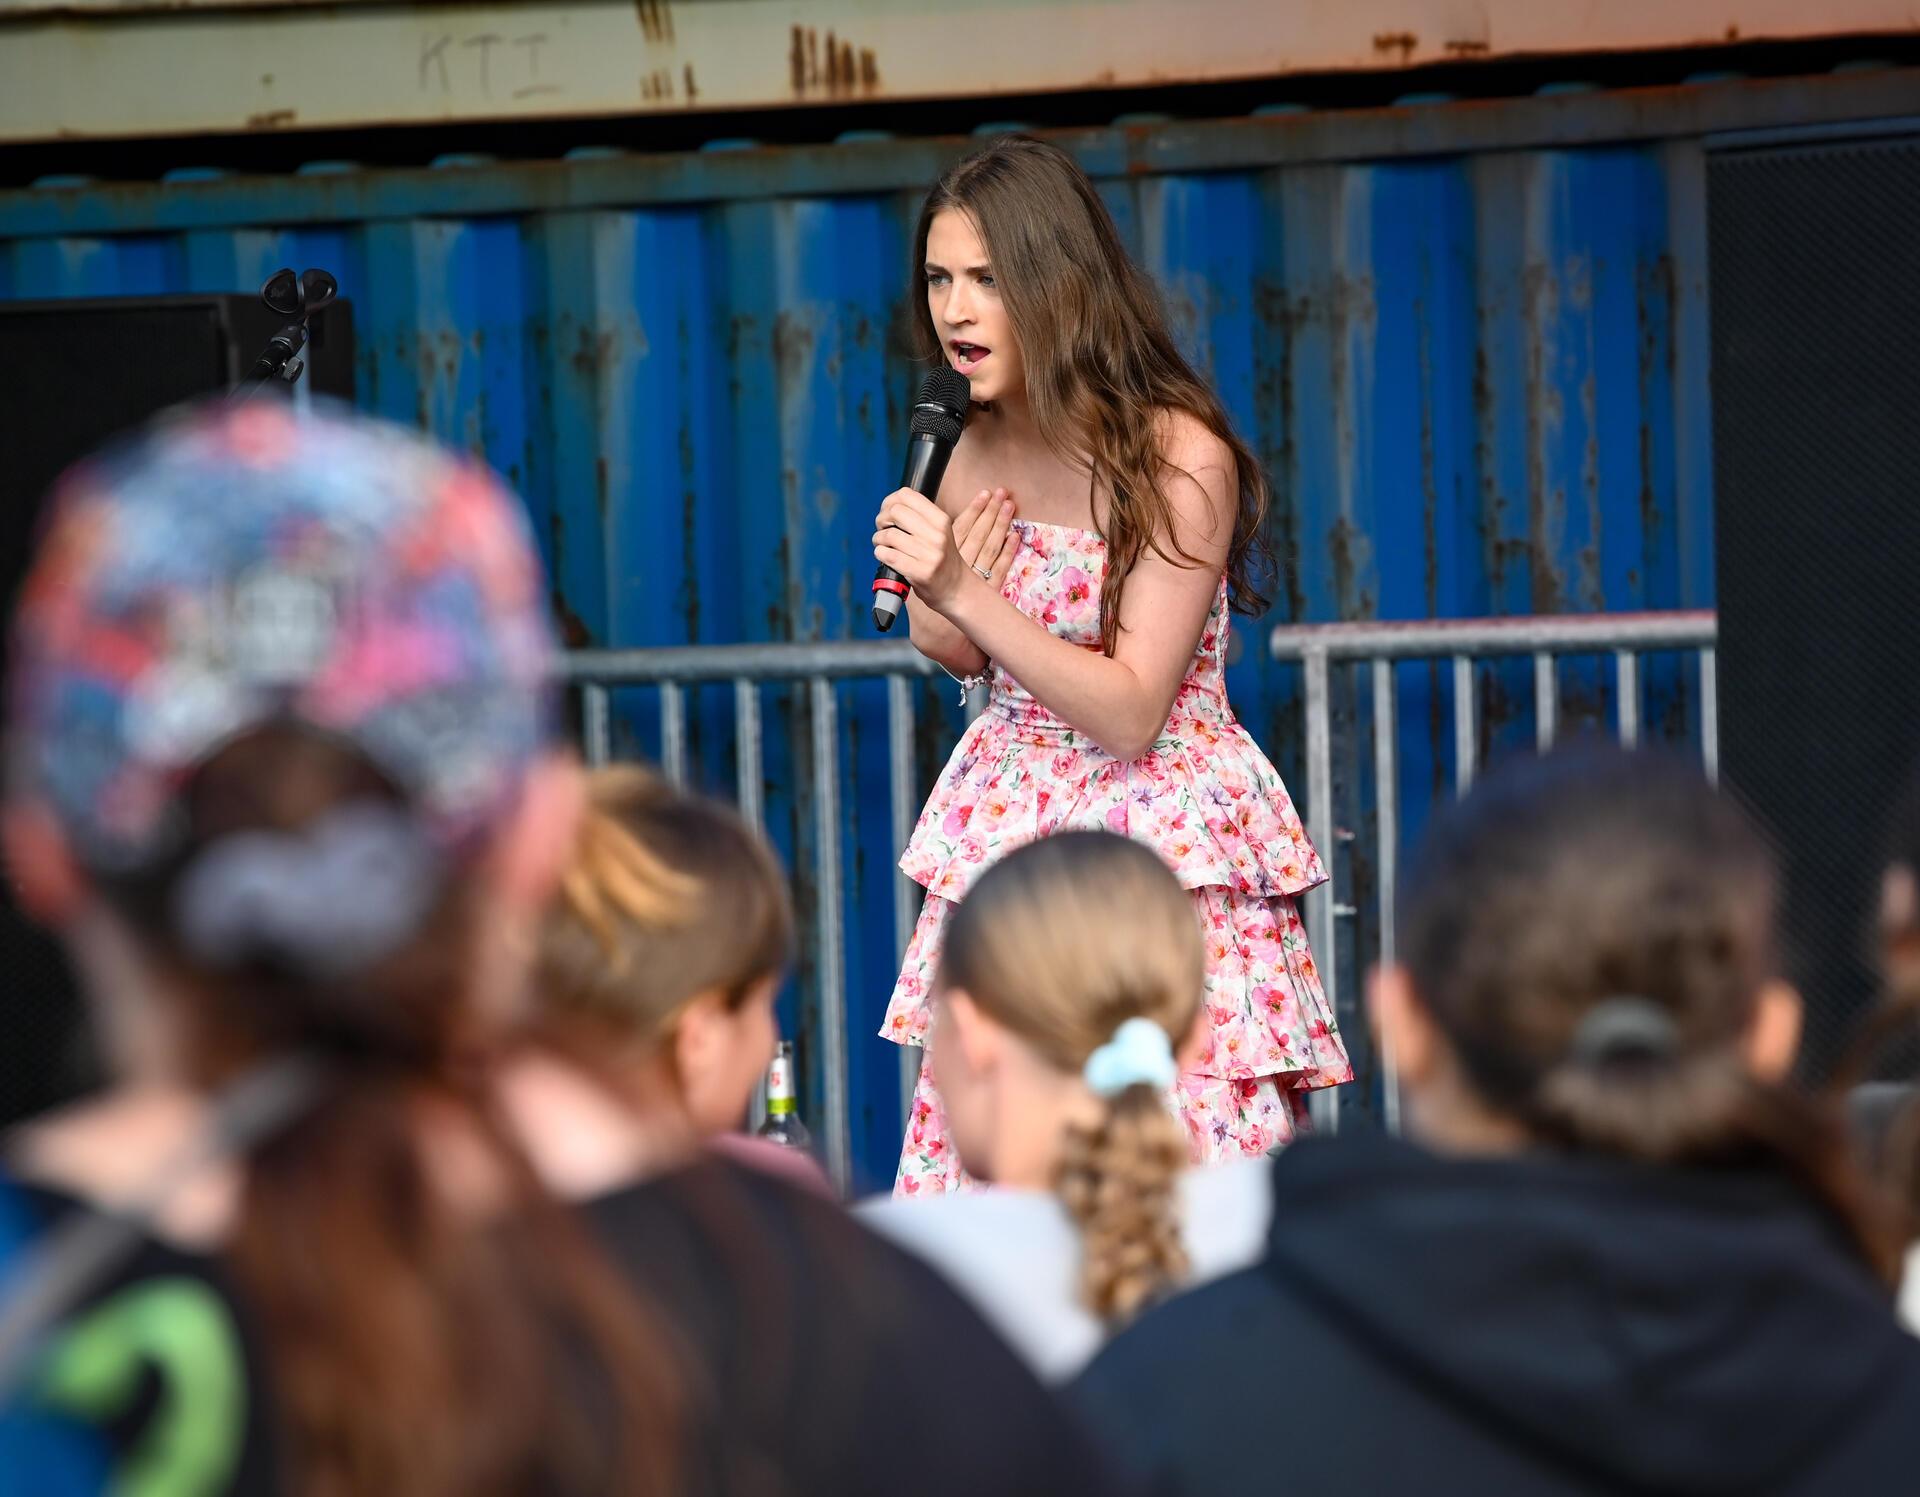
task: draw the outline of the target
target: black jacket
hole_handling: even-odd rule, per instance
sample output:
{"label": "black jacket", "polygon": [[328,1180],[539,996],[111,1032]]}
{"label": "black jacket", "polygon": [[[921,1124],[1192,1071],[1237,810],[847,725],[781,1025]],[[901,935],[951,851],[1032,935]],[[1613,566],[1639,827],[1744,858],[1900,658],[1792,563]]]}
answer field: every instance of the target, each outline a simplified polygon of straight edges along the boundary
{"label": "black jacket", "polygon": [[1276,1215],[1266,1262],[1157,1309],[1106,1348],[1076,1389],[1117,1466],[1135,1471],[1150,1493],[1471,1493],[1862,1494],[1920,1491],[1920,1344],[1899,1330],[1886,1297],[1831,1224],[1786,1182],[1769,1174],[1691,1173],[1556,1157],[1445,1161],[1402,1142],[1376,1137],[1296,1144],[1274,1163]]}
{"label": "black jacket", "polygon": [[688,1385],[708,1492],[728,1497],[1094,1497],[1114,1491],[1094,1442],[1016,1356],[933,1270],[861,1227],[838,1206],[744,1167],[714,1159],[598,1200],[588,1213],[643,1295],[659,1305],[694,1351]]}

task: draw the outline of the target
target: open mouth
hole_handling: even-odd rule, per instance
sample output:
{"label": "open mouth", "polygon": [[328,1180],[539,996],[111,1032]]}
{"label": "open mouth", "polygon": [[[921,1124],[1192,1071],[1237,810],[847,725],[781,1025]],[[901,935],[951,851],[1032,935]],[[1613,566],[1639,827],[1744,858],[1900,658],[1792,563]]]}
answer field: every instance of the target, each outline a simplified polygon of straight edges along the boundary
{"label": "open mouth", "polygon": [[950,345],[957,371],[964,375],[971,375],[991,352],[987,347],[962,340],[953,340]]}

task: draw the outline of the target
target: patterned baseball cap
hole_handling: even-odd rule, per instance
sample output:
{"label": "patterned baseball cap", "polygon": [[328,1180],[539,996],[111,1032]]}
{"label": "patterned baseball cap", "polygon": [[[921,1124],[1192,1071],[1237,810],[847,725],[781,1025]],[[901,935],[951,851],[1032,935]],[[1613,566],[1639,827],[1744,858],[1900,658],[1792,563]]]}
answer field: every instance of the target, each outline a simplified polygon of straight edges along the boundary
{"label": "patterned baseball cap", "polygon": [[193,770],[224,745],[266,723],[302,723],[356,745],[402,791],[435,841],[450,850],[491,823],[507,805],[551,733],[551,641],[538,565],[519,503],[491,474],[405,430],[340,409],[259,402],[174,412],[131,441],[75,468],[56,487],[50,522],[16,612],[11,710],[13,793],[50,804],[84,864],[102,872],[136,871],[168,855],[179,832],[175,798]]}

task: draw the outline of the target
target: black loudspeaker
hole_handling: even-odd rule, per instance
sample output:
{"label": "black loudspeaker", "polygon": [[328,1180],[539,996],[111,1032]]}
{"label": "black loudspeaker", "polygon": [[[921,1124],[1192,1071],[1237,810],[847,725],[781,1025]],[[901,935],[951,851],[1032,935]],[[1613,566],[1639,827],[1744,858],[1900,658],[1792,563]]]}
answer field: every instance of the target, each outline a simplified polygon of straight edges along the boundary
{"label": "black loudspeaker", "polygon": [[1786,863],[1785,943],[1788,972],[1808,998],[1808,1071],[1818,1075],[1837,1058],[1876,992],[1875,921],[1888,822],[1920,755],[1920,229],[1920,137],[1909,136],[1723,151],[1708,158],[1708,196],[1722,775],[1768,829]]}
{"label": "black loudspeaker", "polygon": [[[109,439],[174,404],[218,394],[235,384],[287,319],[252,296],[222,295],[0,303],[0,606],[10,618],[13,599],[30,559],[41,501],[59,472]],[[76,985],[57,943],[20,915],[8,878],[0,898],[0,1127],[75,1096],[93,1084],[99,1069],[84,1034]],[[338,301],[314,317],[304,380],[318,393],[350,400],[353,393],[353,339],[349,305]],[[252,398],[286,399],[285,386],[263,390]]]}

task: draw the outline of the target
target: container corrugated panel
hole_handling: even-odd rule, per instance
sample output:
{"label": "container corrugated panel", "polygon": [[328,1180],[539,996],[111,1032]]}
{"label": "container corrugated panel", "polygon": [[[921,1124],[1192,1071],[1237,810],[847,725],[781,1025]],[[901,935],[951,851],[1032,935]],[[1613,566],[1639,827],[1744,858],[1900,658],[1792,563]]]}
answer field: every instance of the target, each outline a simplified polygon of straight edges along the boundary
{"label": "container corrugated panel", "polygon": [[[1386,111],[1373,120],[1249,120],[1081,132],[1062,138],[1093,171],[1131,244],[1158,281],[1182,341],[1216,384],[1274,478],[1284,575],[1267,622],[1709,606],[1713,602],[1700,129],[1873,114],[1904,97],[1883,75],[1805,85],[1717,85],[1650,100],[1560,100]],[[903,141],[803,150],[118,188],[87,187],[0,195],[0,297],[23,298],[251,289],[280,264],[333,268],[354,303],[363,404],[483,455],[523,490],[544,540],[566,638],[581,646],[865,636],[872,514],[896,478],[911,370],[894,351],[912,217],[925,181],[965,143]],[[855,1167],[866,1186],[889,1179],[898,1138],[894,1048],[872,1038],[895,971],[883,688],[876,682],[841,694]],[[1410,824],[1453,777],[1447,672],[1402,670],[1402,799]],[[1299,774],[1298,681],[1265,657],[1262,626],[1246,622],[1229,680],[1239,712],[1292,778]],[[769,694],[768,817],[781,845],[808,867],[804,701]],[[718,687],[692,704],[695,772],[716,789],[731,786],[731,707]],[[1531,742],[1526,667],[1486,668],[1484,741]],[[923,785],[959,727],[949,690],[921,695]],[[1648,722],[1680,728],[1694,709],[1679,668],[1650,670]],[[1605,721],[1607,677],[1570,663],[1560,689],[1568,718]],[[651,753],[656,721],[638,695],[620,705],[625,750]],[[1368,814],[1356,779],[1343,815]]]}

